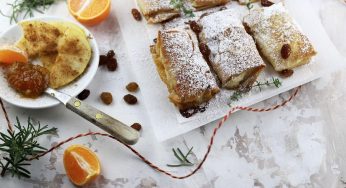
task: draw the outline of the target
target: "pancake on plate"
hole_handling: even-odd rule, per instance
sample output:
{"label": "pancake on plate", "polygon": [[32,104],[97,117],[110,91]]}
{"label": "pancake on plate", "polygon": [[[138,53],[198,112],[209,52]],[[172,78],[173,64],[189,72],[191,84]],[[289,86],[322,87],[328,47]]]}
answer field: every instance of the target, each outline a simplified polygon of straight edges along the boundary
{"label": "pancake on plate", "polygon": [[85,32],[81,28],[74,24],[67,22],[53,22],[31,21],[27,21],[20,24],[23,29],[24,34],[17,44],[17,46],[24,50],[28,53],[30,58],[39,58],[43,66],[49,70],[50,74],[50,81],[49,86],[56,89],[68,85],[81,75],[86,69],[91,58],[91,48]]}

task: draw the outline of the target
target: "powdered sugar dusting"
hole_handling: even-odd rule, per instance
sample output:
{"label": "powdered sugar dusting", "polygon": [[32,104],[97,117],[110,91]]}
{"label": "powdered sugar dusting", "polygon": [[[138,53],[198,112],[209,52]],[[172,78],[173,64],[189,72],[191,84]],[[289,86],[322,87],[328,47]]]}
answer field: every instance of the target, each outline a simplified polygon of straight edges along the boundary
{"label": "powdered sugar dusting", "polygon": [[241,20],[239,19],[239,15],[231,10],[225,10],[223,11],[215,12],[202,17],[199,22],[203,27],[203,32],[204,30],[205,36],[209,39],[215,37],[228,28],[233,27],[243,27],[242,24]]}
{"label": "powdered sugar dusting", "polygon": [[239,75],[243,72],[256,67],[265,65],[258,52],[254,41],[251,36],[247,34],[238,15],[229,10],[225,10],[205,16],[199,21],[200,25],[204,28],[200,34],[200,41],[207,44],[211,51],[210,60],[213,67],[223,83],[225,83],[233,76]]}
{"label": "powdered sugar dusting", "polygon": [[[307,37],[303,35],[298,26],[288,13],[283,4],[281,2],[270,7],[257,9],[250,12],[250,14],[244,18],[244,22],[251,28],[251,32],[253,33],[255,38],[261,49],[265,51],[265,55],[270,56],[266,58],[268,58],[274,66],[276,70],[279,69],[285,69],[286,65],[290,60],[286,60],[282,58],[280,52],[283,44],[292,44],[299,45],[296,50],[297,57],[298,56],[304,57],[304,54],[313,53],[313,48]],[[299,61],[299,57],[298,58],[294,61]],[[297,41],[302,41],[298,43]]]}
{"label": "powdered sugar dusting", "polygon": [[172,30],[167,30],[160,33],[163,48],[168,59],[171,64],[169,66],[170,70],[176,78],[176,84],[178,89],[175,91],[181,96],[186,97],[197,96],[209,89],[216,88],[218,87],[215,79],[212,75],[208,65],[203,58],[202,54],[199,52],[197,39],[189,29],[170,29]]}

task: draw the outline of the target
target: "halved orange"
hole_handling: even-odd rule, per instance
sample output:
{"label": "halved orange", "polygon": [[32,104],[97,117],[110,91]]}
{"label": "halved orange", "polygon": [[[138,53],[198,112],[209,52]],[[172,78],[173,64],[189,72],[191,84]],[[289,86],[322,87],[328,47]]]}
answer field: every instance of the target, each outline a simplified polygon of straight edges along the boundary
{"label": "halved orange", "polygon": [[0,65],[1,63],[10,64],[15,62],[19,62],[26,63],[28,62],[28,56],[25,51],[22,50],[14,46],[2,46],[4,47],[0,47]]}
{"label": "halved orange", "polygon": [[100,163],[98,158],[95,153],[86,147],[82,145],[72,145],[65,150],[63,160],[64,165],[66,172],[67,175],[71,182],[75,184],[75,185],[82,186],[87,184],[95,179],[100,173]]}
{"label": "halved orange", "polygon": [[68,0],[68,7],[70,12],[80,23],[91,26],[94,25],[101,23],[103,21],[109,16],[111,7],[111,0]]}

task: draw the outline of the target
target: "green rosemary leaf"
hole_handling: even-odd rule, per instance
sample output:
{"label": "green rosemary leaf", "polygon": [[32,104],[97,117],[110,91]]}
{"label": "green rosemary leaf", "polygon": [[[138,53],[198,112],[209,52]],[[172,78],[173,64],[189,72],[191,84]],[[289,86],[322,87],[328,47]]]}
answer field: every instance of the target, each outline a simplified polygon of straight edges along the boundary
{"label": "green rosemary leaf", "polygon": [[171,0],[170,3],[175,9],[178,9],[183,12],[186,16],[190,17],[194,17],[195,16],[193,12],[193,10],[189,9],[184,6],[184,2],[183,1],[185,0]]}
{"label": "green rosemary leaf", "polygon": [[191,147],[187,154],[186,153],[185,158],[187,158],[192,152],[193,147]]}
{"label": "green rosemary leaf", "polygon": [[177,148],[178,151],[182,158],[183,158],[184,162],[189,163],[191,163],[185,156],[179,148]]}
{"label": "green rosemary leaf", "polygon": [[237,101],[238,101],[247,93],[253,89],[257,89],[256,88],[261,92],[263,88],[263,87],[267,87],[276,86],[274,87],[278,88],[282,86],[282,83],[279,78],[276,78],[272,77],[271,79],[264,82],[261,82],[257,81],[252,85],[250,89],[244,90],[238,90],[233,93],[230,97],[230,101],[229,105],[233,104],[231,103]]}
{"label": "green rosemary leaf", "polygon": [[175,165],[167,164],[168,167],[180,167],[184,165],[181,164]]}
{"label": "green rosemary leaf", "polygon": [[10,15],[6,15],[1,11],[0,10],[0,14],[10,19],[10,23],[17,22],[18,22],[20,16],[21,17],[22,15],[22,18],[31,17],[35,14],[33,13],[36,12],[43,13],[43,12],[46,8],[54,3],[55,3],[56,0],[15,0],[11,3],[6,4],[11,7],[11,11]]}
{"label": "green rosemary leaf", "polygon": [[178,154],[177,153],[174,148],[172,150],[175,156],[180,162],[184,162],[184,160],[180,158]]}
{"label": "green rosemary leaf", "polygon": [[22,126],[18,118],[17,119],[17,123],[13,126],[16,128],[13,132],[8,130],[8,134],[0,133],[0,139],[2,143],[0,143],[0,151],[5,152],[5,157],[0,158],[1,172],[1,176],[3,176],[7,173],[9,173],[13,176],[30,178],[30,172],[23,167],[31,165],[27,160],[32,156],[40,154],[46,151],[47,149],[43,147],[38,143],[37,139],[39,136],[56,133],[56,128],[49,129],[47,125],[42,127],[38,122],[38,126],[32,122],[31,118],[28,118],[27,126]]}
{"label": "green rosemary leaf", "polygon": [[192,152],[193,147],[191,148],[190,148],[187,154],[183,154],[183,152],[179,149],[181,148],[177,148],[175,151],[174,147],[172,150],[174,154],[174,155],[180,162],[180,164],[167,164],[168,167],[176,167],[189,166],[193,166],[194,164],[190,162],[187,158]]}
{"label": "green rosemary leaf", "polygon": [[250,10],[255,6],[250,2],[248,2],[246,5],[249,10]]}
{"label": "green rosemary leaf", "polygon": [[195,164],[189,163],[184,163],[175,165],[169,164],[166,165],[169,167],[177,167],[188,166],[192,166]]}

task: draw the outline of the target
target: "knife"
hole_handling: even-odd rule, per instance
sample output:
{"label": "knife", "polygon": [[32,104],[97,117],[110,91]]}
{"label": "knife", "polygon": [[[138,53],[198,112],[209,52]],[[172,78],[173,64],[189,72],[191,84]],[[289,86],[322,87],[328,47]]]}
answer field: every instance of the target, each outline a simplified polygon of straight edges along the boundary
{"label": "knife", "polygon": [[64,93],[55,90],[50,88],[49,88],[44,92],[58,100],[63,104],[70,110],[74,112],[84,118],[113,136],[123,142],[130,145],[134,144],[138,141],[139,137],[139,132],[136,130],[115,119],[101,111],[90,105],[76,98]]}

